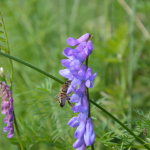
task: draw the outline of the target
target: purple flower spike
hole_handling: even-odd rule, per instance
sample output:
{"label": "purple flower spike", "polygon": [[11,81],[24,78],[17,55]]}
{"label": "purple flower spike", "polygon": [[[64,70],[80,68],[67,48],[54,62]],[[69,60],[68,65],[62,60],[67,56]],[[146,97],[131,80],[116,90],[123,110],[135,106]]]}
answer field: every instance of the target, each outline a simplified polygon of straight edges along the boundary
{"label": "purple flower spike", "polygon": [[[68,45],[72,46],[76,46],[76,48],[72,49],[68,47],[64,49],[63,55],[67,57],[69,59],[65,59],[61,60],[61,64],[67,68],[59,71],[60,75],[72,81],[68,88],[67,92],[68,98],[69,96],[69,101],[74,103],[76,104],[72,107],[72,111],[74,111],[74,113],[79,112],[79,116],[71,118],[68,123],[69,126],[74,128],[77,127],[74,136],[77,139],[73,146],[77,150],[85,150],[86,146],[94,144],[95,136],[93,129],[93,126],[91,118],[88,118],[89,107],[89,103],[87,99],[87,95],[86,88],[91,88],[94,86],[93,82],[97,74],[98,73],[92,74],[92,70],[89,66],[87,69],[87,62],[85,66],[84,62],[88,56],[92,53],[93,49],[92,41],[88,39],[91,37],[89,33],[86,33],[79,38],[75,39],[71,37],[67,39],[67,41]],[[75,92],[70,96],[71,92]]]}
{"label": "purple flower spike", "polygon": [[92,120],[93,119],[89,118],[88,117],[86,127],[86,131],[84,135],[84,139],[86,146],[92,145],[94,142],[95,138],[95,134],[93,130],[93,127]]}
{"label": "purple flower spike", "polygon": [[10,131],[9,132],[7,135],[8,138],[12,138],[13,134],[14,134],[13,119],[13,101],[12,94],[8,85],[7,86],[5,82],[1,82],[0,80],[0,95],[2,98],[1,109],[1,113],[6,115],[6,116],[3,122],[8,125],[2,129],[4,130],[2,131],[6,132]]}

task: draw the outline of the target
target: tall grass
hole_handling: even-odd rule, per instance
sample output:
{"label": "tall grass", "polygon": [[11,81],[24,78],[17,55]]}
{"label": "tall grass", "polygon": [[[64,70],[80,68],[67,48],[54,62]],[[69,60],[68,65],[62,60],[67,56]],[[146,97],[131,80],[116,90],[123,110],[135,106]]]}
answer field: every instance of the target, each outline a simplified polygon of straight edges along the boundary
{"label": "tall grass", "polygon": [[[139,118],[139,114],[134,111],[134,109],[141,109],[147,115],[149,110],[150,102],[149,104],[150,95],[149,91],[150,87],[150,71],[149,67],[150,63],[150,53],[149,49],[150,43],[144,32],[137,22],[136,17],[139,19],[146,30],[147,36],[150,29],[149,16],[150,2],[142,0],[136,1],[125,0],[126,4],[133,10],[132,16],[127,12],[121,0],[108,0],[104,1],[100,0],[78,0],[74,1],[66,0],[58,0],[54,1],[46,0],[42,1],[38,0],[29,1],[17,0],[13,1],[3,0],[0,3],[0,8],[5,21],[5,26],[7,31],[10,49],[12,55],[32,64],[64,81],[64,79],[59,75],[58,71],[63,68],[59,62],[63,57],[62,53],[63,49],[67,46],[66,41],[67,37],[78,37],[87,32],[93,34],[93,46],[94,44],[93,56],[89,58],[89,65],[93,68],[93,72],[97,72],[98,74],[94,82],[95,85],[93,89],[90,89],[90,98],[99,104],[102,104],[105,109],[110,112],[125,123],[132,121]],[[61,85],[54,81],[47,79],[44,75],[40,74],[35,71],[14,61],[14,68],[13,91],[15,101],[14,106],[20,130],[22,135],[23,141],[28,141],[27,145],[28,149],[33,149],[46,150],[51,148],[56,149],[72,149],[73,137],[74,129],[68,129],[66,125],[69,119],[74,116],[67,105],[64,109],[60,108],[57,102],[55,103],[54,97],[58,92]],[[92,105],[92,114],[94,122],[94,129],[96,133],[96,142],[95,146],[96,150],[103,149],[108,150],[113,149],[113,145],[107,142],[119,142],[119,136],[124,133],[116,123]],[[2,130],[4,126],[2,122],[4,116],[0,115],[1,124],[0,127],[0,150],[7,149],[15,150],[17,142],[16,137],[9,142]],[[11,69],[9,63],[4,57],[0,57],[0,67],[3,67],[5,72],[11,73]],[[138,135],[144,139],[141,129]],[[147,128],[148,138],[150,133]],[[137,144],[134,141],[133,145]],[[63,148],[61,143],[64,143]]]}

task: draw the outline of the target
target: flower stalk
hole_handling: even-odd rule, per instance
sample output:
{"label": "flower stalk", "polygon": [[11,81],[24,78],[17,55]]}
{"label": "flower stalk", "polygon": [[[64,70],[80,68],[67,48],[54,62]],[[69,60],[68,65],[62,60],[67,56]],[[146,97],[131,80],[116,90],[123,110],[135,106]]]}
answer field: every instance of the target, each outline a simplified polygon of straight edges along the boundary
{"label": "flower stalk", "polygon": [[93,145],[95,138],[95,134],[93,130],[93,125],[91,117],[90,110],[89,93],[88,88],[93,88],[94,85],[93,82],[97,74],[98,73],[92,74],[92,70],[88,65],[88,58],[91,53],[92,53],[93,47],[92,42],[90,39],[91,35],[88,33],[86,33],[79,38],[75,39],[71,37],[67,39],[67,41],[68,45],[73,46],[78,46],[74,49],[70,49],[72,48],[68,47],[64,50],[63,55],[67,57],[69,59],[65,59],[61,60],[61,64],[67,68],[59,71],[60,75],[72,81],[67,91],[67,94],[71,94],[71,91],[75,93],[71,96],[69,101],[75,103],[75,104],[72,108],[72,109],[74,113],[79,112],[78,116],[76,117],[71,118],[69,122],[68,123],[69,126],[74,128],[77,127],[77,128],[74,135],[75,139],[77,139],[73,145],[73,147],[77,150],[84,150],[87,146],[91,145],[92,150],[94,150],[94,146]]}

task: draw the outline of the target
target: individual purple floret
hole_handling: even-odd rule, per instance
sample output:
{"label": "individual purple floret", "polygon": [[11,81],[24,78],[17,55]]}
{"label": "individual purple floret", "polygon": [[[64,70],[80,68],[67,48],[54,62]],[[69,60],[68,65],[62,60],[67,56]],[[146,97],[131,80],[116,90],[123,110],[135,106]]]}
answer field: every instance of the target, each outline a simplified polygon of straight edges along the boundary
{"label": "individual purple floret", "polygon": [[12,138],[14,133],[13,120],[13,101],[12,94],[8,85],[7,86],[5,82],[1,82],[0,80],[0,97],[2,97],[1,109],[1,113],[6,115],[5,120],[4,118],[4,123],[8,125],[2,129],[4,130],[2,131],[7,132],[8,132],[7,136],[8,138]]}
{"label": "individual purple floret", "polygon": [[64,77],[72,81],[67,91],[67,94],[71,94],[71,92],[75,92],[74,93],[70,98],[70,102],[76,103],[75,104],[72,108],[72,109],[74,113],[79,112],[78,116],[76,117],[71,118],[68,124],[70,127],[77,128],[75,132],[74,136],[76,140],[73,146],[77,150],[83,150],[88,146],[93,144],[95,139],[95,134],[93,130],[92,118],[88,118],[89,103],[87,99],[86,90],[86,88],[93,88],[94,85],[93,82],[97,74],[97,73],[92,74],[92,69],[84,64],[83,64],[87,57],[92,53],[93,49],[92,41],[90,40],[90,36],[91,37],[89,33],[86,33],[79,38],[75,39],[71,37],[67,39],[67,41],[68,45],[73,46],[78,46],[74,49],[68,47],[64,49],[63,55],[67,57],[69,59],[63,59],[61,60],[61,64],[66,67],[66,69],[60,70],[59,73]]}

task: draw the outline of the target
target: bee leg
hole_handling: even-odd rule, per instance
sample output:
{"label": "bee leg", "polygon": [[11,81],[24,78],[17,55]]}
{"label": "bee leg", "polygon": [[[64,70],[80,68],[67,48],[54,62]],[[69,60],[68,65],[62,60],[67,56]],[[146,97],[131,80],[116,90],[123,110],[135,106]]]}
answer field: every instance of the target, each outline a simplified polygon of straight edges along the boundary
{"label": "bee leg", "polygon": [[72,107],[75,106],[69,102],[70,98],[70,96],[68,96],[67,100],[69,105]]}
{"label": "bee leg", "polygon": [[56,103],[58,99],[58,95],[60,94],[57,94],[54,98],[55,101],[53,102]]}
{"label": "bee leg", "polygon": [[68,101],[68,103],[70,106],[71,107],[75,106]]}

